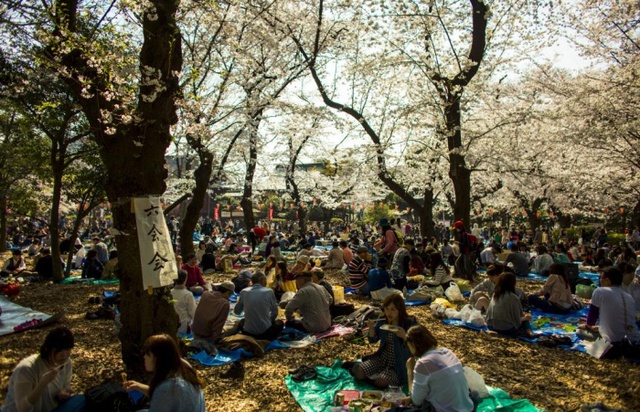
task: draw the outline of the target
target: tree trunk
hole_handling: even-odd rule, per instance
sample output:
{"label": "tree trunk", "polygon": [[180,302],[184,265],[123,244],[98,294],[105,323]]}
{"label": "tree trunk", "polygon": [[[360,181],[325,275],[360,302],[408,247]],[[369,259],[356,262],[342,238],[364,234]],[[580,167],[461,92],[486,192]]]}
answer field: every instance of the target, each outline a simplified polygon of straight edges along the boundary
{"label": "tree trunk", "polygon": [[7,242],[7,216],[6,212],[8,204],[7,197],[3,191],[0,195],[0,252],[4,252],[8,249],[6,248]]}
{"label": "tree trunk", "polygon": [[193,238],[193,233],[198,221],[203,206],[212,172],[213,164],[213,154],[208,151],[203,145],[197,148],[200,161],[198,168],[194,171],[195,183],[190,203],[187,206],[180,230],[180,249],[183,257],[188,255],[194,253]]}
{"label": "tree trunk", "polygon": [[459,152],[462,148],[460,98],[459,96],[449,94],[448,99],[449,103],[445,107],[446,132],[447,137],[450,163],[449,174],[453,184],[455,197],[454,211],[454,220],[462,220],[468,228],[470,225],[471,195],[471,171],[467,168],[464,155]]}
{"label": "tree trunk", "polygon": [[640,229],[640,201],[638,201],[635,206],[632,213],[632,230],[633,228],[637,229]]}
{"label": "tree trunk", "polygon": [[251,124],[249,128],[249,160],[246,171],[243,195],[240,204],[243,210],[244,221],[247,232],[251,230],[256,224],[256,222],[253,210],[252,199],[253,195],[252,186],[257,163],[258,141],[258,127],[261,120],[262,111],[260,110],[251,116]]}
{"label": "tree trunk", "polygon": [[70,239],[70,248],[68,256],[64,273],[65,278],[69,277],[71,271],[72,263],[75,257],[75,243],[78,236],[78,232],[82,221],[87,214],[82,214],[80,208],[79,208],[76,214],[76,218],[73,224],[73,228],[72,233]]}
{"label": "tree trunk", "polygon": [[56,155],[56,142],[52,142],[53,147],[51,156],[53,177],[53,188],[52,201],[50,213],[50,232],[53,279],[56,283],[63,279],[63,270],[60,258],[60,249],[59,228],[58,224],[59,216],[59,211],[61,199],[62,181],[63,167],[61,167],[60,162]]}
{"label": "tree trunk", "polygon": [[[120,306],[122,327],[119,334],[122,345],[123,361],[133,373],[142,375],[144,370],[142,351],[144,342],[149,336],[161,333],[176,337],[178,324],[168,287],[154,289],[150,295],[142,281],[142,270],[135,215],[130,208],[134,197],[160,196],[166,188],[165,152],[171,142],[170,126],[177,123],[176,98],[179,89],[178,74],[182,69],[181,34],[175,20],[180,0],[150,0],[145,3],[146,10],[141,13],[143,41],[139,59],[140,71],[137,105],[134,113],[122,112],[127,105],[116,95],[107,96],[102,92],[111,86],[110,74],[94,69],[90,62],[90,56],[85,55],[84,44],[74,46],[72,34],[78,30],[78,1],[56,0],[52,9],[55,13],[50,47],[45,49],[47,59],[65,66],[69,71],[61,77],[82,108],[100,148],[100,154],[107,171],[107,196],[112,206],[115,238],[118,246],[121,278],[120,287],[122,298]],[[133,114],[135,119],[132,123],[121,122],[122,114]],[[113,114],[113,123],[104,122],[103,113]],[[62,71],[56,66],[52,70]]]}
{"label": "tree trunk", "polygon": [[301,205],[301,203],[298,197],[297,202],[297,204],[298,222],[300,234],[304,237],[307,232],[306,217],[307,213],[307,209]]}
{"label": "tree trunk", "polygon": [[435,228],[433,212],[434,200],[433,194],[433,190],[429,189],[425,189],[424,206],[419,208],[414,208],[414,212],[419,216],[420,222],[420,234],[423,239],[426,238],[428,239],[435,236]]}

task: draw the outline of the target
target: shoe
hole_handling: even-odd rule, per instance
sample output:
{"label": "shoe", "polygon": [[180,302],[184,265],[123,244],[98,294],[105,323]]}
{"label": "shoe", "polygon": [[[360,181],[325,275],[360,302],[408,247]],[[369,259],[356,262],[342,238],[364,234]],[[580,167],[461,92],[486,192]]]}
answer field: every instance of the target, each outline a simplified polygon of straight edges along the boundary
{"label": "shoe", "polygon": [[301,382],[306,381],[317,378],[317,373],[315,369],[307,366],[301,366],[295,373],[291,375],[291,379],[297,382]]}
{"label": "shoe", "polygon": [[228,370],[220,376],[223,379],[236,379],[240,380],[244,379],[245,371],[244,367],[240,361],[233,362]]}

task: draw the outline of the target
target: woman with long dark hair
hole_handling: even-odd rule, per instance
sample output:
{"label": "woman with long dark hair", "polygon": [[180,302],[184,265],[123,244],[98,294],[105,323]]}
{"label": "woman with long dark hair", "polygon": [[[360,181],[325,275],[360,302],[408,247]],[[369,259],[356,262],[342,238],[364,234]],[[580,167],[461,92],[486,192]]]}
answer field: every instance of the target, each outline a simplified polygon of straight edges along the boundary
{"label": "woman with long dark hair", "polygon": [[434,279],[430,281],[426,281],[425,283],[430,286],[436,286],[440,285],[446,291],[454,280],[450,272],[450,268],[445,264],[442,256],[439,252],[435,252],[430,255],[430,271]]}
{"label": "woman with long dark hair", "polygon": [[168,334],[150,336],[144,343],[144,357],[145,369],[153,374],[148,385],[135,381],[128,381],[123,384],[127,390],[135,389],[143,393],[151,399],[149,412],[159,411],[176,412],[184,411],[205,412],[205,403],[202,389],[203,383],[197,376],[196,372],[187,361],[181,358],[176,342]]}
{"label": "woman with long dark hair", "polygon": [[406,363],[411,354],[405,343],[406,331],[412,326],[416,324],[416,320],[407,314],[403,296],[399,294],[393,294],[386,297],[382,303],[385,318],[380,320],[367,320],[368,330],[368,339],[371,344],[380,341],[379,349],[373,354],[364,357],[362,362],[353,363],[348,362],[343,366],[348,369],[356,379],[366,381],[379,388],[386,388],[390,386],[404,386],[407,382]]}
{"label": "woman with long dark hair", "polygon": [[516,281],[516,277],[514,273],[508,271],[501,274],[499,279],[495,287],[493,296],[487,310],[486,317],[487,324],[490,329],[504,334],[515,335],[517,334],[529,337],[534,337],[529,324],[532,315],[523,313],[522,304],[515,291]]}
{"label": "woman with long dark hair", "polygon": [[563,265],[558,263],[554,263],[549,268],[550,275],[542,288],[533,294],[529,295],[529,303],[547,313],[560,314],[565,314],[569,312],[573,303],[573,297],[571,292],[570,281]]}

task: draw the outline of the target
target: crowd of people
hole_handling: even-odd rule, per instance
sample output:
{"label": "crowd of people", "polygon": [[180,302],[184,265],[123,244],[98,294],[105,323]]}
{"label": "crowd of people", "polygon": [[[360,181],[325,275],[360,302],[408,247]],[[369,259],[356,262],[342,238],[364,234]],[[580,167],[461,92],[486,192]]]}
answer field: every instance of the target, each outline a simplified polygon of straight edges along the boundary
{"label": "crowd of people", "polygon": [[[289,236],[260,225],[246,233],[227,233],[221,236],[216,226],[202,225],[202,238],[193,254],[178,258],[180,270],[171,293],[179,322],[178,332],[194,334],[191,346],[215,355],[220,341],[235,332],[260,340],[275,340],[286,326],[310,334],[326,332],[332,325],[332,308],[337,304],[333,286],[324,277],[326,271],[343,273],[350,287],[358,294],[380,304],[382,312],[379,318],[367,320],[365,329],[370,343],[379,342],[378,350],[360,361],[343,363],[352,375],[377,387],[408,386],[414,406],[428,405],[437,411],[451,410],[472,411],[475,402],[468,390],[460,361],[451,350],[441,347],[425,325],[420,325],[407,312],[405,301],[408,290],[417,287],[445,290],[456,285],[454,277],[476,282],[476,268],[486,268],[487,278],[474,286],[468,302],[484,315],[489,328],[503,334],[533,337],[528,308],[535,307],[545,312],[565,314],[578,308],[580,303],[575,296],[575,281],[568,272],[572,264],[591,266],[601,274],[598,288],[593,293],[586,322],[580,326],[580,336],[586,339],[604,338],[610,346],[607,357],[630,356],[640,357],[640,336],[636,319],[640,312],[640,285],[635,230],[622,245],[609,245],[605,233],[598,231],[592,239],[551,239],[546,231],[532,233],[516,228],[491,232],[476,226],[470,230],[460,220],[454,223],[449,231],[431,239],[414,237],[412,229],[398,220],[381,219],[376,228],[332,234],[310,233]],[[82,403],[82,397],[70,395],[72,332],[60,327],[48,335],[39,354],[23,360],[13,372],[3,411],[26,410],[66,410]],[[150,411],[172,403],[177,392],[190,404],[189,410],[204,410],[202,383],[187,362],[181,359],[173,336],[160,335],[150,337],[145,345],[145,367],[153,375],[148,385],[133,381],[124,382],[128,390],[136,389],[151,398]],[[96,235],[82,265],[82,277],[105,278],[111,263],[111,273],[117,273],[117,252]],[[47,276],[38,270],[38,264],[45,261],[50,254],[40,239],[29,246],[27,253],[38,258],[34,272],[27,271],[21,249],[15,250],[2,269],[2,276]],[[540,289],[528,295],[516,287],[517,277],[535,273],[547,278]],[[205,280],[206,275],[227,269],[225,261],[240,270],[232,280],[215,285]],[[244,317],[233,329],[225,328],[231,311]],[[284,309],[283,320],[278,315],[279,307]],[[231,295],[236,295],[235,306],[230,301]],[[263,263],[254,263],[258,255]]]}

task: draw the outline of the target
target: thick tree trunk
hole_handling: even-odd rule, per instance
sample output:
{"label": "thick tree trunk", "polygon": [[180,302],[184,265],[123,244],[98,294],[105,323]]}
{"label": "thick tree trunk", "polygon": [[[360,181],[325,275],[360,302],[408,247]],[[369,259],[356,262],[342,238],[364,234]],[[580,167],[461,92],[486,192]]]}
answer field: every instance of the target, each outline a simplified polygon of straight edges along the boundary
{"label": "thick tree trunk", "polygon": [[[122,327],[119,334],[122,345],[123,361],[132,372],[142,375],[144,368],[142,350],[145,340],[152,335],[162,333],[177,336],[177,318],[171,299],[169,287],[154,289],[150,295],[142,281],[142,271],[135,216],[131,209],[133,197],[161,196],[166,187],[165,151],[171,143],[170,126],[178,122],[175,103],[179,85],[177,75],[182,69],[181,35],[175,20],[180,0],[150,0],[145,3],[146,10],[141,13],[143,42],[139,61],[140,71],[137,107],[133,113],[122,112],[128,105],[120,100],[120,96],[106,96],[103,91],[110,90],[110,73],[103,73],[93,68],[82,44],[74,48],[73,41],[78,25],[78,1],[57,0],[52,9],[55,13],[52,43],[46,50],[48,60],[58,62],[67,68],[69,73],[61,77],[85,113],[100,149],[100,153],[107,170],[107,195],[112,207],[115,237],[118,247],[121,277],[120,290],[122,297],[120,307]],[[135,121],[128,123],[120,122],[121,114],[134,115]],[[104,121],[107,112],[113,120],[111,124]],[[64,42],[67,47],[59,47]]]}
{"label": "thick tree trunk", "polygon": [[296,199],[298,205],[297,210],[298,218],[298,222],[300,233],[300,234],[304,236],[307,232],[307,226],[306,221],[307,209],[304,207],[302,207],[300,202],[298,197],[298,199]]}
{"label": "thick tree trunk", "polygon": [[193,240],[193,233],[198,221],[203,206],[212,172],[213,164],[213,154],[202,146],[197,148],[200,160],[200,164],[194,173],[195,181],[195,187],[192,194],[191,201],[187,207],[180,230],[180,246],[182,256],[186,256],[194,252]]}
{"label": "thick tree trunk", "polygon": [[460,97],[456,95],[449,95],[448,98],[449,103],[445,106],[446,133],[448,142],[449,156],[449,175],[453,184],[455,197],[454,212],[454,220],[462,220],[466,226],[470,226],[471,194],[471,171],[467,168],[464,155],[459,152],[462,148],[461,124],[460,101]]}
{"label": "thick tree trunk", "polygon": [[414,212],[419,216],[420,222],[420,234],[422,238],[430,238],[435,236],[435,228],[433,212],[434,201],[433,194],[433,190],[426,189],[424,200],[424,206],[419,208],[414,208]]}

